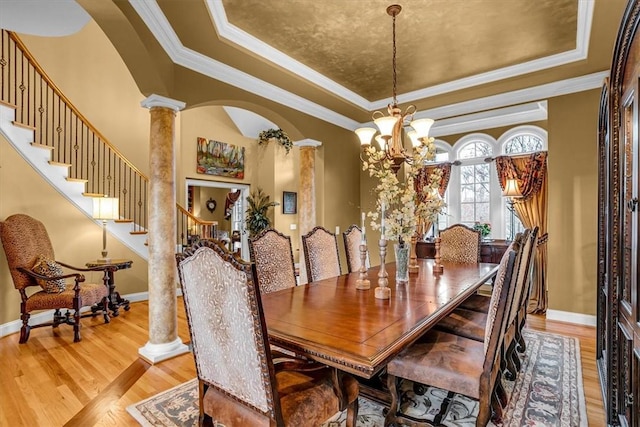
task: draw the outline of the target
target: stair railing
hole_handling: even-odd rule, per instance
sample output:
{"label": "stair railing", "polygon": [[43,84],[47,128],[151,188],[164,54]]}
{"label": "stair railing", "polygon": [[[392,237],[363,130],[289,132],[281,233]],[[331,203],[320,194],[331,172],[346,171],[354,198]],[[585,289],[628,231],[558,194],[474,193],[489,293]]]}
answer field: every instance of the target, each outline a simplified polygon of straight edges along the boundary
{"label": "stair railing", "polygon": [[[132,222],[131,234],[146,234],[148,226],[148,178],[118,151],[78,110],[53,82],[16,34],[2,29],[0,36],[0,100],[4,103],[13,106],[16,112],[15,122],[20,126],[34,128],[34,144],[52,148],[52,159],[50,163],[68,167],[68,179],[86,182],[84,195],[115,197],[119,198],[120,222]],[[212,226],[209,222],[200,220],[177,205],[178,213],[177,244],[183,244],[183,236],[192,235],[183,229],[185,224],[196,227],[195,231],[202,233]],[[188,214],[185,220],[184,211]]]}

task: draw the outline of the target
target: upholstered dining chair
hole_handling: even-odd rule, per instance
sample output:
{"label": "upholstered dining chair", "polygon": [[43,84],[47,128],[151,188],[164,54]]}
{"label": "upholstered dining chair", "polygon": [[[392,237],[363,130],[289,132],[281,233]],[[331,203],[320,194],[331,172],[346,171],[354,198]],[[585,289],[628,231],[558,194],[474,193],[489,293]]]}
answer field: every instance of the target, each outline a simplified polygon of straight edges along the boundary
{"label": "upholstered dining chair", "polygon": [[202,240],[176,256],[199,385],[200,425],[216,422],[229,426],[317,426],[341,410],[347,409],[347,425],[354,427],[357,415],[358,386],[355,379],[332,368],[306,360],[298,360],[271,353],[259,289],[255,281],[251,264],[245,262],[213,240]]}
{"label": "upholstered dining chair", "polygon": [[[91,316],[97,315],[97,311],[102,311],[105,323],[109,323],[108,306],[108,271],[113,271],[114,267],[79,268],[56,260],[52,244],[46,229],[43,223],[25,214],[13,214],[0,223],[0,236],[13,282],[21,297],[20,311],[22,323],[19,342],[24,344],[28,341],[31,329],[46,326],[56,327],[61,324],[73,325],[75,343],[81,340],[80,325],[80,309],[87,306],[93,306]],[[53,321],[29,326],[30,313],[38,310],[54,310]],[[85,282],[85,277],[81,272],[104,271],[103,283],[94,284]],[[43,290],[28,294],[27,288],[41,286]],[[65,280],[74,278],[74,285],[67,284]],[[98,310],[96,304],[106,309]],[[66,274],[64,269],[74,271]],[[67,309],[65,314],[61,313],[61,309]],[[74,310],[72,315],[69,310]]]}
{"label": "upholstered dining chair", "polygon": [[340,276],[341,272],[336,235],[321,226],[317,226],[308,233],[302,236],[302,240],[307,276],[309,282],[321,280],[326,278]]}
{"label": "upholstered dining chair", "polygon": [[480,247],[481,237],[480,232],[469,227],[463,224],[455,224],[439,232],[439,236],[441,241],[440,246],[440,254],[442,262],[478,263],[480,260]]}
{"label": "upholstered dining chair", "polygon": [[400,399],[397,389],[399,379],[404,378],[418,383],[430,385],[479,400],[476,426],[486,426],[491,418],[501,418],[502,406],[500,394],[505,395],[501,382],[500,370],[501,360],[500,348],[504,337],[503,326],[507,302],[513,293],[514,267],[517,252],[508,250],[503,257],[498,270],[491,299],[491,306],[485,329],[486,335],[484,343],[434,329],[430,330],[417,341],[390,361],[387,366],[387,385],[392,397],[391,405],[385,419],[385,426],[395,425],[404,420],[399,410]]}
{"label": "upholstered dining chair", "polygon": [[274,229],[268,228],[249,240],[249,248],[251,261],[255,264],[256,278],[257,282],[262,293],[267,293],[291,287],[296,286],[295,264],[294,264],[292,247],[290,237],[285,235]]}
{"label": "upholstered dining chair", "polygon": [[[347,230],[343,232],[343,238],[345,250],[348,269],[349,272],[358,272],[361,267],[361,262],[360,247],[362,240],[362,231],[357,225],[353,224]],[[365,265],[368,269],[369,266],[369,254],[367,250]]]}

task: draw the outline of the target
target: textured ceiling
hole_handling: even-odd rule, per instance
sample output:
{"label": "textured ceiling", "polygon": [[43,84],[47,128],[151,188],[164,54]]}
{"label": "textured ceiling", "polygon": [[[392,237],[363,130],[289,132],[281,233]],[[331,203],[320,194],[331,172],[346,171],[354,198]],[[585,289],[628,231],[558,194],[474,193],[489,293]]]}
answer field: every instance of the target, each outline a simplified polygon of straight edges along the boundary
{"label": "textured ceiling", "polygon": [[[576,49],[578,0],[409,0],[402,3],[403,10],[397,18],[397,55],[398,93],[404,93]],[[390,1],[372,0],[222,0],[228,22],[367,99],[374,100],[392,96],[392,19],[385,11]]]}

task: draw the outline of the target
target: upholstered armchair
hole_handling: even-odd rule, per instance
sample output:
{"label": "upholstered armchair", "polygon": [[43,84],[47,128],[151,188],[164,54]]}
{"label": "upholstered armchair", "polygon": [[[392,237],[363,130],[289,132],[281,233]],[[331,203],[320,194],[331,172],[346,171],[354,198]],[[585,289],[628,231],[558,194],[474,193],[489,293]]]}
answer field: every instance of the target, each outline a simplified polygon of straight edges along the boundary
{"label": "upholstered armchair", "polygon": [[274,229],[266,229],[254,237],[249,240],[250,257],[255,266],[256,279],[262,293],[267,293],[295,286],[296,284],[295,268],[293,258],[293,254],[290,237],[283,234]]}
{"label": "upholstered armchair", "polygon": [[[114,267],[105,266],[88,269],[76,267],[55,260],[54,250],[45,227],[41,222],[25,214],[15,214],[0,223],[0,236],[7,260],[14,286],[21,294],[21,317],[22,323],[19,342],[26,343],[32,328],[47,326],[56,327],[61,324],[73,325],[75,343],[80,341],[80,314],[80,309],[87,306],[93,306],[90,315],[96,315],[98,311],[102,311],[105,323],[109,323],[108,306],[108,271],[113,271]],[[52,322],[29,326],[30,312],[36,311],[54,309]],[[103,283],[94,284],[86,283],[84,275],[80,273],[88,271],[104,271]],[[42,287],[43,290],[30,294],[26,291],[31,287]],[[72,286],[65,282],[72,277],[75,281]],[[65,274],[63,267],[74,272]],[[60,309],[68,309],[64,315]],[[99,304],[103,309],[97,309]],[[72,315],[68,310],[74,310]]]}
{"label": "upholstered armchair", "polygon": [[336,235],[332,233],[323,227],[317,226],[308,233],[302,236],[302,241],[304,253],[307,276],[309,282],[321,280],[326,278],[339,276],[341,273]]}
{"label": "upholstered armchair", "polygon": [[430,330],[417,341],[390,361],[387,366],[387,384],[392,397],[392,401],[385,420],[385,426],[401,424],[403,417],[399,409],[398,380],[402,378],[409,379],[415,383],[426,384],[470,397],[479,401],[476,426],[486,426],[491,418],[501,419],[502,407],[506,395],[501,382],[501,354],[499,350],[504,339],[504,327],[506,307],[513,296],[514,267],[516,255],[516,251],[510,250],[502,259],[495,281],[485,328],[485,339],[481,342],[434,329]]}
{"label": "upholstered armchair", "polygon": [[[343,234],[343,237],[348,269],[349,272],[358,272],[361,266],[360,245],[361,245],[362,233],[360,228],[354,224],[349,227]],[[368,269],[369,266],[369,254],[367,250],[366,265]]]}
{"label": "upholstered armchair", "polygon": [[318,426],[341,410],[347,409],[347,425],[354,426],[357,415],[358,386],[355,379],[332,368],[306,360],[299,360],[271,353],[259,289],[254,279],[251,265],[225,250],[217,241],[203,240],[176,256],[199,385],[200,424],[210,425],[213,421],[229,426]]}
{"label": "upholstered armchair", "polygon": [[480,232],[462,224],[455,224],[441,231],[439,235],[441,240],[440,247],[440,254],[442,262],[478,263],[480,260],[480,247],[481,237]]}

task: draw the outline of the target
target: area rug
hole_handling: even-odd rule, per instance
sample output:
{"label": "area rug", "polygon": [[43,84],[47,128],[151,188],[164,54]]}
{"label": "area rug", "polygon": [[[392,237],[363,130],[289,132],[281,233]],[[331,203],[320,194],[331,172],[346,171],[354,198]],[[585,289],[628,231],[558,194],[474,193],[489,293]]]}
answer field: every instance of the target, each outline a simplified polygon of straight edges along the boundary
{"label": "area rug", "polygon": [[[575,338],[552,334],[525,330],[524,335],[527,342],[527,350],[524,356],[521,371],[514,382],[503,379],[503,383],[510,398],[504,412],[503,423],[498,425],[508,427],[522,426],[579,427],[588,425],[582,380],[579,341]],[[428,422],[434,425],[452,427],[474,427],[478,409],[478,402],[465,396],[428,386],[424,395],[416,395],[411,381],[403,381],[400,386],[402,412],[412,418]],[[197,383],[195,379],[128,407],[127,411],[144,427],[187,427],[196,426],[199,412]],[[383,406],[377,403],[361,397],[359,401],[358,427],[382,427],[384,423]],[[338,413],[320,427],[341,427],[345,425],[346,413]],[[234,427],[217,424],[216,427]]]}

